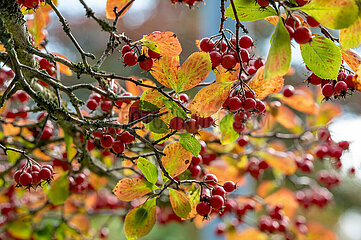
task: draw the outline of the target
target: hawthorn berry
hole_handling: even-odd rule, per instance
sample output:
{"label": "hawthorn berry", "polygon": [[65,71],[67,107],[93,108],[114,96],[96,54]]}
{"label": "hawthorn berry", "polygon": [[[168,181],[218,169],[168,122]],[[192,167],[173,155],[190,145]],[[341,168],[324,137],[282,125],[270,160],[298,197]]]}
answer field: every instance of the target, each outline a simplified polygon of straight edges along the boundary
{"label": "hawthorn berry", "polygon": [[201,50],[205,52],[211,52],[214,48],[214,43],[211,39],[207,38],[203,38],[203,40],[202,38],[199,44]]}
{"label": "hawthorn berry", "polygon": [[242,108],[243,104],[242,106],[242,101],[237,97],[232,97],[227,100],[227,105],[231,111],[237,111]]}
{"label": "hawthorn berry", "polygon": [[249,142],[249,137],[246,135],[242,135],[244,136],[240,136],[237,141],[238,145],[242,147],[246,146]]}
{"label": "hawthorn berry", "polygon": [[312,27],[317,27],[321,24],[312,17],[311,16],[307,16],[307,19],[306,20],[309,26]]}
{"label": "hawthorn berry", "polygon": [[[249,36],[247,35],[242,36],[239,40],[239,46],[242,48],[246,49],[252,47],[254,43],[253,39]],[[267,1],[269,4],[269,1],[267,0],[260,0],[263,1]]]}
{"label": "hawthorn berry", "polygon": [[224,188],[220,186],[216,186],[212,191],[212,195],[218,195],[222,197],[225,197],[226,192]]}
{"label": "hawthorn berry", "polygon": [[161,54],[159,53],[157,53],[153,51],[150,49],[148,49],[148,53],[149,57],[153,59],[157,59],[161,57]]}
{"label": "hawthorn berry", "polygon": [[190,119],[185,120],[184,124],[184,128],[188,133],[192,133],[193,134],[198,133],[199,126],[198,121],[192,118],[188,118]]}
{"label": "hawthorn berry", "polygon": [[220,209],[222,208],[224,204],[224,200],[222,196],[218,195],[212,195],[214,196],[210,196],[212,197],[208,199],[210,200],[208,200],[212,208],[216,209]]}
{"label": "hawthorn berry", "polygon": [[236,184],[232,181],[226,181],[223,185],[224,190],[227,192],[233,192],[236,188]]}
{"label": "hawthorn berry", "polygon": [[112,102],[110,101],[104,100],[106,101],[102,101],[100,104],[100,107],[102,111],[107,112],[112,108]]}
{"label": "hawthorn berry", "polygon": [[[216,186],[216,185],[218,181],[217,177],[213,174],[207,174],[206,176],[205,174],[204,181],[208,183],[207,184],[212,186]],[[210,182],[207,182],[208,181]]]}
{"label": "hawthorn berry", "polygon": [[150,71],[153,66],[153,62],[152,58],[146,58],[141,61],[139,61],[139,67],[143,70],[148,72],[149,71]]}
{"label": "hawthorn berry", "polygon": [[300,44],[304,44],[310,42],[312,39],[312,33],[310,29],[306,27],[297,27],[294,33],[294,38],[296,42]]}
{"label": "hawthorn berry", "polygon": [[237,62],[236,58],[232,55],[230,54],[226,54],[222,56],[221,63],[222,67],[224,67],[224,68],[229,70],[234,68],[236,66]]}
{"label": "hawthorn berry", "polygon": [[261,7],[265,7],[269,6],[269,1],[267,0],[257,0],[257,2]]}
{"label": "hawthorn berry", "polygon": [[23,186],[29,186],[32,182],[33,179],[31,174],[27,172],[24,171],[23,174],[22,172],[19,178],[19,183]]}
{"label": "hawthorn berry", "polygon": [[133,52],[128,52],[124,54],[123,58],[124,64],[127,66],[131,66],[129,67],[136,65],[138,59],[137,55]]}
{"label": "hawthorn berry", "polygon": [[213,51],[209,53],[212,64],[212,68],[216,68],[217,67],[221,64],[222,56],[218,51]]}
{"label": "hawthorn berry", "polygon": [[283,93],[284,97],[290,97],[294,95],[295,91],[294,87],[290,85],[286,85],[283,90]]}
{"label": "hawthorn berry", "polygon": [[112,150],[116,153],[122,153],[124,151],[125,147],[123,142],[121,141],[115,141],[112,145]]}
{"label": "hawthorn berry", "polygon": [[191,161],[194,166],[195,166],[199,165],[202,161],[202,156],[200,155],[196,156],[192,156],[192,161]]}
{"label": "hawthorn berry", "polygon": [[286,26],[285,25],[286,29],[288,31],[291,41],[294,37],[294,30],[291,26],[287,25]]}
{"label": "hawthorn berry", "polygon": [[97,101],[93,99],[89,99],[86,104],[87,108],[91,110],[95,110],[98,106],[98,105]]}
{"label": "hawthorn berry", "polygon": [[333,84],[327,84],[323,86],[322,89],[322,94],[326,97],[331,97],[334,93],[334,89],[332,85]]}
{"label": "hawthorn berry", "polygon": [[135,137],[127,131],[125,131],[120,135],[120,139],[124,144],[128,144],[134,141],[135,139]]}
{"label": "hawthorn berry", "polygon": [[337,93],[337,94],[345,92],[348,88],[347,84],[345,84],[347,83],[343,81],[339,81],[335,84],[334,89],[335,93]]}
{"label": "hawthorn berry", "polygon": [[47,179],[51,178],[52,173],[51,172],[48,168],[42,168],[39,173],[39,176],[38,177],[43,180],[47,180]]}
{"label": "hawthorn berry", "polygon": [[174,130],[178,130],[177,131],[184,129],[184,122],[182,118],[180,117],[174,117],[170,122],[170,128]]}
{"label": "hawthorn berry", "polygon": [[112,145],[114,141],[113,137],[112,136],[108,134],[105,134],[101,136],[100,141],[102,147],[105,148],[110,148]]}
{"label": "hawthorn berry", "polygon": [[197,213],[202,216],[207,217],[211,210],[211,207],[209,203],[205,201],[202,201],[197,204],[196,209]]}

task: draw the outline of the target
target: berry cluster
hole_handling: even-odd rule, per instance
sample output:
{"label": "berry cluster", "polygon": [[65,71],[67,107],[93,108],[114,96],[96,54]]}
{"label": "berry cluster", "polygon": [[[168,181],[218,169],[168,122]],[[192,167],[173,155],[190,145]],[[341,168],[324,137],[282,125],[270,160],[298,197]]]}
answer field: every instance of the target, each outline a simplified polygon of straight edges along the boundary
{"label": "berry cluster", "polygon": [[[48,140],[54,135],[55,129],[55,128],[52,122],[48,121],[45,124],[44,129],[41,127],[30,128],[29,130],[32,131],[33,135],[33,136],[36,140],[41,133],[40,140]],[[39,121],[45,117],[45,113],[41,113],[37,118]]]}
{"label": "berry cluster", "polygon": [[90,187],[89,181],[87,179],[86,175],[83,173],[78,173],[77,175],[71,176],[68,177],[69,183],[69,190],[74,193],[80,193],[86,190]]}
{"label": "berry cluster", "polygon": [[349,148],[349,142],[347,141],[342,141],[338,142],[338,143],[332,140],[331,137],[330,132],[325,128],[319,130],[318,135],[319,140],[324,142],[325,143],[319,145],[315,152],[315,154],[320,160],[325,159],[327,156],[335,161],[333,163],[335,168],[340,168],[342,165],[340,159],[343,154],[343,152]]}
{"label": "berry cluster", "polygon": [[341,183],[341,179],[339,175],[338,175],[334,172],[329,171],[325,170],[321,170],[323,171],[319,171],[317,175],[317,181],[321,184],[325,185],[328,188],[330,188],[337,185]]}
{"label": "berry cluster", "polygon": [[61,170],[67,171],[69,169],[69,165],[70,165],[67,158],[67,153],[63,153],[61,159],[53,159],[53,167],[60,167],[63,169]]}
{"label": "berry cluster", "polygon": [[155,52],[148,48],[147,55],[143,54],[145,53],[139,55],[134,51],[134,47],[133,47],[129,45],[125,45],[121,50],[124,64],[126,66],[132,67],[138,63],[140,68],[145,71],[150,71],[153,66],[153,59],[157,59],[161,57],[161,54]]}
{"label": "berry cluster", "polygon": [[5,68],[1,67],[3,68],[0,68],[0,88],[3,89],[7,88],[8,82],[12,79],[14,78],[15,74],[12,69],[8,68],[9,69]]}
{"label": "berry cluster", "polygon": [[214,125],[214,120],[212,116],[204,118],[192,114],[191,117],[184,120],[180,117],[174,117],[170,122],[170,127],[171,129],[179,131],[184,129],[189,133],[194,134],[198,133],[200,127],[205,128],[206,128],[210,127]]}
{"label": "berry cluster", "polygon": [[23,6],[29,9],[34,9],[38,7],[40,2],[45,2],[45,0],[18,0],[18,3],[21,8]]}
{"label": "berry cluster", "polygon": [[[99,107],[100,110],[107,113],[110,112],[113,106],[113,102],[97,93],[93,92],[89,97],[89,98],[86,103],[87,108],[92,111],[94,111]],[[126,105],[130,104],[131,102],[131,100],[119,100],[114,102],[117,107],[121,108],[123,104]],[[128,92],[125,92],[120,95],[121,97],[132,96],[132,94]],[[117,87],[113,87],[115,88],[116,91],[117,89]]]}
{"label": "berry cluster", "polygon": [[264,61],[260,58],[256,59],[251,59],[250,54],[254,46],[254,42],[252,38],[247,35],[243,35],[239,40],[238,44],[240,48],[239,55],[241,56],[239,57],[236,51],[236,45],[237,43],[236,38],[226,39],[226,41],[221,39],[214,42],[212,38],[204,38],[200,40],[199,46],[202,51],[209,53],[211,60],[212,64],[212,68],[216,68],[220,65],[224,68],[228,70],[232,70],[236,67],[237,63],[242,63],[245,69],[250,76],[254,75],[258,69],[264,65]]}
{"label": "berry cluster", "polygon": [[311,173],[314,169],[314,163],[313,165],[314,157],[310,154],[306,154],[305,156],[297,158],[296,160],[296,164],[299,170],[300,170],[305,173]]}
{"label": "berry cluster", "polygon": [[[56,68],[54,64],[54,63],[49,62],[47,59],[43,58],[37,58],[37,60],[39,64],[39,70],[45,70],[50,76],[55,78],[56,76]],[[39,81],[40,84],[45,87],[49,86],[48,84],[42,81]]]}
{"label": "berry cluster", "polygon": [[234,113],[234,117],[233,128],[237,133],[241,134],[246,128],[246,122],[253,114],[257,115],[265,112],[266,108],[265,104],[260,100],[255,98],[252,92],[246,90],[243,97],[238,91],[233,92],[233,94],[229,97],[227,99],[223,105],[223,107],[229,110]]}
{"label": "berry cluster", "polygon": [[225,196],[227,192],[229,193],[234,191],[236,189],[236,185],[231,181],[229,181],[225,182],[223,186],[217,186],[218,179],[217,178],[214,174],[208,174],[204,176],[204,181],[207,185],[212,187],[212,191],[208,191],[210,190],[206,188],[202,195],[201,200],[197,205],[196,208],[198,214],[205,217],[208,217],[211,212],[212,208],[215,212],[219,212],[218,213],[226,208],[225,201]]}
{"label": "berry cluster", "polygon": [[192,156],[191,164],[189,165],[188,169],[191,173],[194,179],[195,178],[196,178],[201,174],[202,170],[200,166],[198,166],[202,163],[202,159],[203,160],[201,155],[197,155],[199,156]]}
{"label": "berry cluster", "polygon": [[268,212],[269,216],[265,216],[265,215],[261,216],[259,220],[259,229],[264,232],[274,233],[275,232],[285,233],[286,232],[290,222],[288,217],[284,215],[283,211],[281,206],[276,206],[271,208]]}
{"label": "berry cluster", "polygon": [[113,194],[108,190],[104,188],[105,189],[100,189],[96,194],[96,198],[94,204],[93,203],[92,208],[93,210],[108,209],[115,209],[123,207],[126,207],[126,203],[121,201]]}
{"label": "berry cluster", "polygon": [[24,91],[22,90],[18,90],[15,94],[11,96],[10,101],[11,99],[11,107],[9,107],[9,109],[6,114],[6,118],[11,119],[15,119],[17,118],[24,119],[28,117],[29,113],[28,114],[29,107],[25,105],[29,100],[30,98],[28,94]]}
{"label": "berry cluster", "polygon": [[106,131],[101,132],[101,131],[94,132],[93,135],[95,139],[89,139],[87,143],[87,147],[88,151],[92,151],[96,146],[95,142],[98,138],[100,142],[100,146],[106,149],[110,149],[111,148],[114,152],[115,154],[122,153],[125,149],[125,144],[128,144],[134,141],[135,137],[132,135],[127,131],[120,132],[120,129],[111,127],[107,127]]}
{"label": "berry cluster", "polygon": [[308,230],[308,228],[306,224],[306,220],[304,216],[300,216],[300,215],[295,218],[295,225],[298,231],[303,234],[307,234]]}
{"label": "berry cluster", "polygon": [[299,203],[305,208],[309,208],[310,206],[315,205],[321,208],[328,204],[333,198],[333,197],[332,193],[325,188],[320,187],[318,188],[313,188],[302,190],[296,192],[296,198]]}
{"label": "berry cluster", "polygon": [[297,43],[301,44],[305,44],[311,41],[312,39],[312,33],[310,29],[308,27],[302,26],[301,21],[297,15],[291,15],[286,19],[285,24],[285,26],[290,36],[291,40],[294,39]]}
{"label": "berry cluster", "polygon": [[266,170],[269,166],[263,159],[259,159],[255,157],[251,157],[249,160],[247,170],[253,178],[258,179],[261,177],[262,177],[264,170]]}
{"label": "berry cluster", "polygon": [[29,190],[31,186],[34,190],[37,186],[40,186],[42,181],[46,182],[50,182],[53,177],[54,171],[53,173],[53,168],[52,166],[47,164],[42,166],[34,164],[30,164],[28,161],[28,164],[23,163],[21,169],[17,170],[14,174],[14,179],[17,184],[18,187],[22,186],[28,188]]}

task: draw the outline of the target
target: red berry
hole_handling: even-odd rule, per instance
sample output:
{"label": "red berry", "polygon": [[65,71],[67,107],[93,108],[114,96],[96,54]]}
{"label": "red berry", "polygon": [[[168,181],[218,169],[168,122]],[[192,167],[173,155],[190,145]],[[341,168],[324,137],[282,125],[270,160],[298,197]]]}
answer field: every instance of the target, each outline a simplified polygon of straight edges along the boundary
{"label": "red berry", "polygon": [[311,1],[309,0],[296,0],[296,3],[300,6],[302,6],[308,3],[309,2]]}
{"label": "red berry", "polygon": [[97,108],[98,104],[96,101],[96,100],[93,99],[89,99],[86,104],[87,108],[91,110],[95,110]]}
{"label": "red berry", "polygon": [[286,85],[283,90],[283,95],[286,97],[290,97],[294,95],[295,91],[294,87],[290,85]]}
{"label": "red berry", "polygon": [[236,66],[237,62],[236,58],[232,55],[230,54],[226,54],[222,56],[221,63],[222,67],[225,67],[223,68],[230,70],[228,69],[232,69]]}
{"label": "red berry", "polygon": [[188,103],[189,102],[189,98],[187,94],[183,93],[181,94],[179,94],[179,100],[183,103]]}
{"label": "red berry", "polygon": [[246,113],[241,111],[240,111],[234,115],[234,119],[236,119],[233,121],[240,123],[247,120],[248,117]]}
{"label": "red berry", "polygon": [[197,203],[196,209],[197,213],[202,216],[208,216],[209,212],[210,214],[211,208],[211,207],[209,203],[204,201]]}
{"label": "red berry", "polygon": [[291,26],[287,25],[285,26],[289,34],[291,41],[294,37],[294,30]]}
{"label": "red berry", "polygon": [[124,45],[121,50],[123,57],[124,55],[124,54],[130,51],[132,51],[131,48],[131,46],[129,45]]}
{"label": "red berry", "polygon": [[247,72],[250,76],[254,75],[257,71],[257,69],[256,68],[251,66],[251,67],[248,68]]}
{"label": "red berry", "polygon": [[334,89],[335,93],[340,93],[345,92],[348,88],[348,87],[346,83],[347,82],[341,81],[339,81],[335,84]]}
{"label": "red berry", "polygon": [[233,127],[234,131],[238,133],[239,134],[240,134],[244,131],[242,130],[245,130],[246,126],[244,123],[238,122],[233,122]]}
{"label": "red berry", "polygon": [[224,204],[224,200],[222,196],[218,195],[213,195],[209,200],[209,202],[212,208],[216,209],[220,209],[222,208]]}
{"label": "red berry", "polygon": [[243,147],[249,143],[249,137],[245,135],[241,136],[240,136],[237,141],[238,145],[242,147]]}
{"label": "red berry", "polygon": [[257,3],[262,7],[267,7],[269,5],[269,1],[267,0],[257,0]]}
{"label": "red berry", "polygon": [[161,57],[161,54],[159,53],[157,53],[153,51],[150,49],[148,49],[148,54],[150,58],[156,59]]}
{"label": "red berry", "polygon": [[317,27],[321,24],[313,18],[314,17],[308,16],[306,20],[307,20],[308,25],[311,27]]}
{"label": "red berry", "polygon": [[212,195],[218,195],[222,197],[224,197],[226,193],[225,189],[223,187],[217,186],[212,190]]}
{"label": "red berry", "polygon": [[[217,177],[213,174],[207,174],[206,176],[205,174],[204,181],[209,185],[216,186],[216,185],[218,181]],[[211,181],[209,182],[206,181]]]}
{"label": "red berry", "polygon": [[21,90],[17,92],[16,95],[19,100],[19,101],[23,103],[28,101],[29,99],[29,95],[24,91]]}
{"label": "red berry", "polygon": [[150,71],[153,66],[153,62],[152,58],[145,58],[144,60],[139,62],[139,65],[142,70],[146,71]]}
{"label": "red berry", "polygon": [[128,144],[134,141],[135,139],[135,137],[127,131],[125,131],[121,134],[120,139],[124,144]]}
{"label": "red berry", "polygon": [[203,128],[207,128],[211,127],[214,123],[214,121],[213,117],[209,116],[211,117],[201,118],[200,116],[198,123],[199,121],[199,125]]}
{"label": "red berry", "polygon": [[105,135],[102,135],[101,140],[100,138],[101,146],[104,148],[110,148],[112,145],[114,141],[112,136],[107,134],[103,134]]}
{"label": "red berry", "polygon": [[102,227],[100,230],[99,236],[101,237],[99,238],[106,238],[109,234],[109,229],[105,227]]}
{"label": "red berry", "polygon": [[136,65],[138,58],[134,52],[129,52],[125,53],[123,57],[124,61],[124,64],[127,66],[132,66]]}
{"label": "red berry", "polygon": [[233,192],[236,188],[236,184],[232,181],[226,181],[223,185],[224,190],[227,192]]}
{"label": "red berry", "polygon": [[215,68],[221,64],[222,56],[218,51],[213,51],[209,53],[211,60],[212,64],[212,68]]}
{"label": "red berry", "polygon": [[74,180],[76,184],[83,184],[81,183],[85,182],[86,178],[86,175],[83,173],[81,173],[77,174],[74,178]]}
{"label": "red berry", "polygon": [[243,101],[242,105],[245,111],[249,111],[254,109],[255,107],[256,109],[256,104],[257,104],[255,100],[252,98],[247,98]]}
{"label": "red berry", "polygon": [[227,46],[228,47],[226,42],[224,40],[222,41],[218,41],[216,49],[220,52],[223,53],[227,50]]}
{"label": "red berry", "polygon": [[195,166],[199,165],[202,161],[202,156],[200,155],[196,156],[192,156],[192,161],[191,161],[193,165],[194,166]]}
{"label": "red berry", "polygon": [[231,111],[239,111],[237,110],[241,109],[242,105],[242,101],[237,97],[232,97],[228,99],[228,101],[227,105]]}
{"label": "red berry", "polygon": [[257,99],[256,102],[256,112],[258,113],[262,113],[266,110],[266,106],[261,100]]}
{"label": "red berry", "polygon": [[200,44],[200,49],[205,52],[211,52],[214,48],[214,43],[211,39],[207,38],[203,38],[203,40],[202,38],[199,44]]}
{"label": "red berry", "polygon": [[[245,48],[245,49],[249,48],[253,46],[253,40],[250,36],[246,35],[242,36],[239,40],[239,45],[241,48]],[[260,0],[263,1],[267,1],[269,4],[269,1],[267,0]]]}
{"label": "red berry", "polygon": [[196,178],[200,175],[201,171],[202,171],[200,166],[198,165],[193,165],[191,169],[190,170],[193,177]]}
{"label": "red berry", "polygon": [[[48,164],[45,165],[41,167],[44,168],[46,168],[50,170],[50,171],[52,175],[54,171],[52,166]],[[40,172],[40,167],[39,170]]]}
{"label": "red berry", "polygon": [[295,41],[300,44],[304,44],[311,41],[312,39],[312,33],[310,29],[306,27],[299,27],[295,30],[294,37]]}
{"label": "red berry", "polygon": [[20,184],[20,175],[22,174],[22,170],[17,170],[14,175],[15,176],[13,176],[16,183],[19,184]]}
{"label": "red berry", "polygon": [[355,88],[355,86],[353,80],[354,75],[352,74],[351,74],[347,75],[347,76],[344,81],[345,81],[349,89],[350,88]]}
{"label": "red berry", "polygon": [[227,229],[225,224],[223,223],[219,223],[216,228],[216,234],[219,235],[223,235],[226,231]]}
{"label": "red berry", "polygon": [[170,127],[173,129],[178,131],[183,129],[184,127],[184,122],[182,118],[180,117],[177,117],[173,118],[170,122]]}
{"label": "red berry", "polygon": [[326,97],[331,97],[334,93],[334,89],[332,85],[333,84],[327,84],[323,86],[322,89],[322,94]]}
{"label": "red berry", "polygon": [[96,93],[92,93],[89,97],[89,99],[93,99],[94,100],[98,103],[101,101],[102,97],[100,94]]}
{"label": "red berry", "polygon": [[124,151],[125,147],[123,142],[121,141],[115,141],[112,146],[112,150],[116,153],[122,153]]}
{"label": "red berry", "polygon": [[263,66],[264,66],[264,62],[262,58],[258,58],[256,61],[255,59],[254,66],[257,70],[258,69]]}
{"label": "red berry", "polygon": [[42,168],[39,173],[38,177],[43,180],[47,180],[47,179],[51,178],[51,171],[47,168]]}
{"label": "red berry", "polygon": [[289,26],[294,29],[297,29],[301,24],[301,22],[298,17],[294,16],[289,16],[286,21],[285,24],[285,25]]}
{"label": "red berry", "polygon": [[199,126],[198,121],[192,118],[188,119],[184,122],[184,127],[186,131],[193,134],[198,133]]}
{"label": "red berry", "polygon": [[32,180],[32,175],[27,172],[24,171],[20,176],[19,179],[19,183],[23,186],[27,186],[31,184],[33,179]]}
{"label": "red berry", "polygon": [[310,84],[314,85],[318,85],[322,83],[322,79],[313,73],[312,73],[307,80]]}
{"label": "red berry", "polygon": [[344,150],[350,149],[349,148],[349,142],[347,141],[342,141],[338,143],[338,146],[342,148]]}
{"label": "red berry", "polygon": [[40,140],[49,140],[53,134],[53,129],[49,127],[45,127],[43,132],[40,138],[42,139]]}
{"label": "red berry", "polygon": [[103,101],[100,103],[100,107],[102,111],[107,112],[111,109],[112,105],[112,102],[110,101]]}
{"label": "red berry", "polygon": [[87,142],[87,150],[90,151],[94,150],[95,148],[95,144],[93,140],[91,139],[90,138]]}
{"label": "red berry", "polygon": [[242,62],[248,62],[249,60],[249,52],[245,49],[241,49],[240,52],[240,54]]}

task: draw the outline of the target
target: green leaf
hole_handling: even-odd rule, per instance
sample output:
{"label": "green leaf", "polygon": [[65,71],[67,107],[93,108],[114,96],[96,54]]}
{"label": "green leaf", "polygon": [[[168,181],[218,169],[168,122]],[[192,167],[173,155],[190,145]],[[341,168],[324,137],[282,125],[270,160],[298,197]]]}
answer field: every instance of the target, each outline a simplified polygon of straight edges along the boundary
{"label": "green leaf", "polygon": [[183,133],[178,135],[180,135],[179,143],[180,142],[184,149],[188,150],[190,152],[195,156],[198,156],[201,150],[201,146],[198,140],[192,135],[188,133]]}
{"label": "green leaf", "polygon": [[318,35],[314,37],[310,43],[300,45],[302,57],[305,63],[311,71],[321,78],[326,79],[331,79],[336,80],[338,75],[339,70],[342,63],[342,56],[340,48],[333,42],[327,38]]}
{"label": "green leaf", "polygon": [[234,118],[234,114],[232,113],[230,113],[225,116],[222,119],[220,123],[221,137],[221,143],[224,144],[231,143],[237,140],[237,139],[239,135],[238,133],[234,131],[233,126]]}
{"label": "green leaf", "polygon": [[166,107],[171,110],[172,115],[175,117],[180,117],[184,120],[187,119],[187,115],[183,109],[176,103],[173,101],[169,100],[165,100],[163,101]]}
{"label": "green leaf", "polygon": [[14,164],[15,164],[17,160],[21,157],[21,154],[17,152],[13,151],[8,151],[7,154],[7,158],[9,163]]}
{"label": "green leaf", "polygon": [[[192,218],[196,216],[197,214],[196,207],[200,200],[201,193],[200,188],[198,188],[192,191],[189,191],[187,195],[190,203],[191,205],[191,211],[188,217],[188,218]],[[194,185],[191,187],[194,188]]]}
{"label": "green leaf", "polygon": [[[262,8],[257,4],[255,0],[236,0],[234,2],[239,20],[242,22],[250,22],[265,18],[269,16],[273,16],[277,15],[277,12],[271,7]],[[226,10],[225,15],[234,19],[235,19],[234,13],[231,4]]]}
{"label": "green leaf", "polygon": [[282,18],[279,18],[276,28],[272,36],[271,41],[271,47],[268,54],[267,60],[265,66],[264,75],[264,79],[267,80],[277,76],[284,76],[288,71],[290,66],[291,58],[291,46],[290,37],[288,32],[283,23]]}
{"label": "green leaf", "polygon": [[140,170],[141,170],[145,177],[148,181],[154,184],[157,182],[158,176],[158,170],[156,166],[148,160],[142,157],[139,157],[137,161],[137,165]]}
{"label": "green leaf", "polygon": [[46,190],[46,193],[48,197],[52,204],[57,205],[63,204],[67,199],[69,195],[69,182],[67,178],[67,174],[65,172],[64,174],[57,179],[57,180],[50,184]]}
{"label": "green leaf", "polygon": [[361,27],[361,18],[360,16],[357,20],[357,21],[347,28],[343,29],[340,30],[340,43],[342,46],[344,50],[358,47],[361,43],[361,33],[360,35]]}
{"label": "green leaf", "polygon": [[151,131],[155,133],[161,134],[164,133],[168,133],[169,131],[169,129],[166,123],[160,119],[158,118],[154,118],[150,123],[146,124],[146,127]]}
{"label": "green leaf", "polygon": [[191,210],[191,205],[187,196],[181,191],[176,190],[172,189],[169,189],[169,196],[172,208],[173,208],[175,214],[180,217],[183,218],[187,218]]}
{"label": "green leaf", "polygon": [[5,227],[6,231],[10,233],[12,237],[20,239],[30,239],[32,234],[32,226],[30,220],[31,219],[17,219],[17,221],[12,221],[8,223]]}
{"label": "green leaf", "polygon": [[155,224],[156,218],[156,200],[157,199],[153,198],[136,208],[130,211],[126,216],[124,224],[124,229],[127,239],[135,239],[140,238],[148,234],[152,229]]}
{"label": "green leaf", "polygon": [[147,101],[140,100],[139,104],[139,108],[144,111],[153,111],[159,109],[159,107]]}
{"label": "green leaf", "polygon": [[299,9],[310,15],[323,25],[329,28],[333,29],[337,29],[346,28],[351,25],[358,19],[359,9],[354,0],[312,0],[310,3],[295,9]]}

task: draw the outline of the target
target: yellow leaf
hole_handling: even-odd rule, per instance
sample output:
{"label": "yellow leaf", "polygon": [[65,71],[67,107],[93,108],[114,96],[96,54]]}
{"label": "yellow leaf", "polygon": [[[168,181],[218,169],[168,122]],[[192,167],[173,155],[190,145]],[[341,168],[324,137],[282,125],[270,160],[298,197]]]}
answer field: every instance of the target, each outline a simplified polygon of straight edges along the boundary
{"label": "yellow leaf", "polygon": [[133,199],[141,197],[150,192],[153,190],[153,185],[150,183],[146,181],[139,178],[135,178],[131,179],[129,178],[125,178],[121,180],[120,180],[115,187],[114,186],[113,193],[122,201],[132,201]]}
{"label": "yellow leaf", "polygon": [[272,192],[277,186],[274,181],[268,180],[266,181],[264,181],[258,186],[257,191],[257,195],[263,198],[264,198]]}
{"label": "yellow leaf", "polygon": [[317,114],[319,111],[319,109],[315,102],[314,97],[309,94],[303,90],[301,89],[297,89],[292,97],[285,97],[282,95],[280,95],[280,100],[284,103],[296,110],[304,113],[313,114]]}
{"label": "yellow leaf", "polygon": [[200,90],[196,95],[191,104],[189,108],[192,113],[198,116],[202,117],[206,117],[210,116],[214,114],[221,108],[223,103],[225,102],[229,95],[231,90],[232,82],[216,82],[209,85]]}
{"label": "yellow leaf", "polygon": [[342,50],[342,57],[344,61],[348,64],[353,71],[357,71],[359,67],[361,64],[361,56],[359,56],[356,52],[351,49],[347,49],[349,50]]}
{"label": "yellow leaf", "polygon": [[264,151],[260,152],[257,153],[258,156],[262,158],[273,168],[278,170],[287,175],[290,175],[296,172],[297,168],[297,166],[295,162],[295,159],[285,152],[274,151],[276,150],[269,148]]}
{"label": "yellow leaf", "polygon": [[[114,7],[117,7],[117,12],[118,12],[130,2],[130,0],[107,0],[106,9],[106,17],[109,19],[114,19],[115,17],[114,11]],[[121,17],[125,14],[132,4],[130,4],[125,11],[124,11],[120,17]]]}
{"label": "yellow leaf", "polygon": [[143,36],[143,39],[139,41],[144,45],[151,49],[153,51],[157,53],[160,53],[164,58],[164,56],[173,57],[177,56],[181,53],[182,49],[177,37],[174,32],[159,32],[157,31],[145,36]]}
{"label": "yellow leaf", "polygon": [[283,126],[293,132],[298,132],[302,123],[301,119],[297,116],[296,116],[294,112],[287,107],[283,105],[282,105],[275,110],[276,111],[271,110],[271,113],[274,118]]}
{"label": "yellow leaf", "polygon": [[47,34],[45,28],[48,24],[50,20],[49,13],[50,12],[43,8],[38,8],[40,9],[36,10],[34,14],[32,19],[28,21],[28,28],[35,42],[35,46],[39,46],[39,45],[45,38]]}
{"label": "yellow leaf", "polygon": [[291,191],[285,188],[284,188],[277,191],[266,198],[265,199],[266,202],[270,205],[274,206],[279,205],[283,206],[283,210],[286,216],[287,216],[291,219],[292,219],[298,207],[298,203],[296,199],[295,194]]}
{"label": "yellow leaf", "polygon": [[89,230],[90,225],[89,220],[86,216],[87,215],[81,214],[76,214],[68,221],[69,225],[77,229],[81,232],[83,233],[87,233]]}
{"label": "yellow leaf", "polygon": [[214,70],[214,72],[216,76],[216,82],[230,82],[238,80],[239,74],[240,66],[238,63],[234,69],[234,71],[230,71],[224,68],[220,65],[217,69]]}
{"label": "yellow leaf", "polygon": [[[164,106],[163,99],[167,98],[166,97],[158,91],[154,89],[149,89],[144,92],[143,93],[140,99],[141,101],[145,101],[150,103],[160,108],[163,106]],[[146,110],[148,109],[144,109],[142,110]],[[150,108],[149,110],[151,110]]]}
{"label": "yellow leaf", "polygon": [[267,234],[260,232],[258,229],[254,228],[248,228],[241,232],[235,231],[227,231],[226,239],[229,240],[242,240],[240,239],[249,240],[267,240],[268,238]]}
{"label": "yellow leaf", "polygon": [[189,151],[185,150],[179,142],[174,142],[166,146],[163,152],[163,153],[167,155],[162,157],[162,161],[165,168],[167,170],[171,177],[174,177],[182,173],[187,169],[191,162],[192,156],[192,155]]}
{"label": "yellow leaf", "polygon": [[336,117],[341,115],[342,114],[342,110],[340,106],[338,104],[330,102],[324,102],[320,107],[319,113],[315,116],[311,115],[308,116],[307,123],[311,126],[323,126],[327,124],[333,119]]}
{"label": "yellow leaf", "polygon": [[360,65],[357,70],[356,72],[355,70],[355,75],[353,79],[353,80],[355,87],[356,90],[361,91],[361,65]]}
{"label": "yellow leaf", "polygon": [[189,214],[191,210],[191,205],[189,200],[186,194],[183,192],[179,190],[175,190],[170,188],[169,191],[169,197],[171,204],[172,207],[175,214],[180,217],[183,218],[187,219]]}
{"label": "yellow leaf", "polygon": [[341,29],[340,32],[340,42],[343,48],[346,49],[354,48],[358,47],[361,43],[361,33],[360,35],[361,29],[361,18],[359,17],[356,22],[355,22],[350,26],[347,28]]}
{"label": "yellow leaf", "polygon": [[284,80],[282,76],[273,77],[273,78],[267,80],[267,81],[263,79],[264,71],[264,66],[260,68],[259,68],[256,74],[253,78],[249,83],[249,86],[253,89],[256,94],[257,98],[262,99],[263,99],[269,95],[274,93],[278,93],[282,89],[284,82]]}
{"label": "yellow leaf", "polygon": [[154,62],[153,67],[151,73],[155,79],[163,85],[169,88],[174,89],[177,85],[177,80],[180,67],[179,57],[177,56],[173,57],[163,56],[158,60]]}

